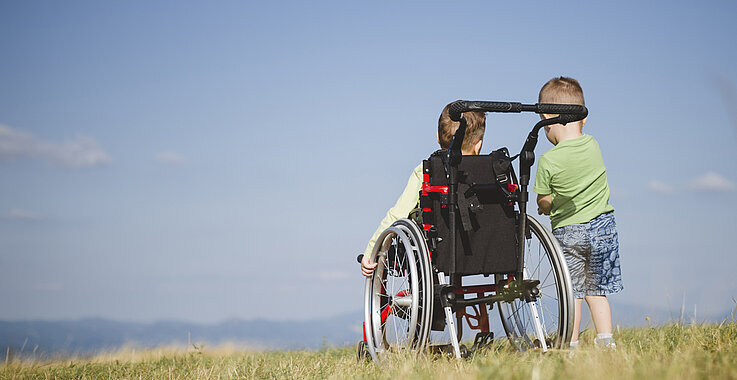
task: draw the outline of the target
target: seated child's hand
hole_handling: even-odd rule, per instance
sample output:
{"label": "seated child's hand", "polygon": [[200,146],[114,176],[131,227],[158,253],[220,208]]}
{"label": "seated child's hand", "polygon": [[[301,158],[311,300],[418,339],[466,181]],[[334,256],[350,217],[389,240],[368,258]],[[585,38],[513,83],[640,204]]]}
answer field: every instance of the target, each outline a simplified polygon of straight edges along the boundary
{"label": "seated child's hand", "polygon": [[367,277],[371,277],[377,265],[377,263],[373,262],[370,261],[369,255],[364,255],[361,262],[361,270],[363,275]]}

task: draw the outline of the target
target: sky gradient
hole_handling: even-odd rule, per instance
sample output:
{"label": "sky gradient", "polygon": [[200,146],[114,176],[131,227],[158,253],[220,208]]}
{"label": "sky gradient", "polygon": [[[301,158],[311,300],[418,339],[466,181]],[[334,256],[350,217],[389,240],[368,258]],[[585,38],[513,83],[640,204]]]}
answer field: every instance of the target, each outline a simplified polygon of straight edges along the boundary
{"label": "sky gradient", "polygon": [[[439,112],[455,99],[536,102],[539,87],[559,74],[578,78],[584,89],[589,115],[585,131],[599,140],[607,169],[619,229],[624,289],[612,301],[672,309],[687,308],[705,316],[735,308],[737,247],[731,239],[737,229],[737,33],[735,2],[509,3],[467,2],[459,9],[440,2],[225,2],[135,1],[123,3],[76,1],[0,2],[0,319],[57,319],[95,316],[136,321],[167,319],[213,322],[231,318],[312,319],[362,309],[363,280],[355,258],[401,191],[414,166],[436,149],[435,133]],[[517,153],[536,115],[489,115],[483,154],[504,145]],[[552,146],[541,137],[538,156]]]}

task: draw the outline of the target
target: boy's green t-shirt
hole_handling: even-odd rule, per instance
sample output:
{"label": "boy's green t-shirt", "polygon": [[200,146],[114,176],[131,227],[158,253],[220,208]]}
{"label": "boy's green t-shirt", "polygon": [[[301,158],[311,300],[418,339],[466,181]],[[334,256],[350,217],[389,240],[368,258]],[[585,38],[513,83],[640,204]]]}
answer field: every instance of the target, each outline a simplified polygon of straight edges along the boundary
{"label": "boy's green t-shirt", "polygon": [[551,224],[553,229],[568,225],[586,223],[600,215],[615,210],[608,202],[610,194],[605,167],[599,146],[595,139],[588,134],[574,139],[562,141],[541,156],[538,165],[533,192],[542,195],[552,194]]}

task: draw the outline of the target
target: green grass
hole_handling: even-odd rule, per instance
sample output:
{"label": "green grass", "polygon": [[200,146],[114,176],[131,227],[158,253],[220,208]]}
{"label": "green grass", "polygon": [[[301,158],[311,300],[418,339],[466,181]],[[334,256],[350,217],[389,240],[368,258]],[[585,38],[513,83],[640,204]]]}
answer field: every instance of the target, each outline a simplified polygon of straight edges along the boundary
{"label": "green grass", "polygon": [[417,358],[404,354],[397,354],[387,366],[379,366],[369,362],[356,363],[355,348],[331,348],[315,351],[245,351],[222,347],[218,348],[133,350],[129,349],[93,357],[58,360],[9,360],[0,367],[0,379],[221,379],[366,378],[434,379],[438,378],[501,379],[737,379],[737,324],[727,322],[717,325],[686,325],[676,324],[647,328],[628,328],[615,332],[617,352],[601,351],[593,347],[592,332],[586,331],[581,335],[581,348],[572,356],[568,350],[554,351],[544,354],[537,352],[519,353],[510,351],[505,339],[499,339],[491,349],[480,352],[468,359],[456,360],[438,356],[424,356]]}

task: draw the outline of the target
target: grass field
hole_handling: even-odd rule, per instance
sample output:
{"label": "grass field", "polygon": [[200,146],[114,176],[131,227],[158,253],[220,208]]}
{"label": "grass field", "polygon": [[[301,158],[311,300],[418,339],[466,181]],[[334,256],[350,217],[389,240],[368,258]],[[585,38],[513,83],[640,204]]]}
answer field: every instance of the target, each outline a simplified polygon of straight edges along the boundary
{"label": "grass field", "polygon": [[195,346],[187,349],[168,348],[145,350],[124,349],[118,352],[83,358],[48,360],[30,359],[8,359],[0,368],[0,379],[235,379],[372,378],[428,379],[445,378],[484,379],[488,378],[523,379],[737,379],[737,325],[732,321],[716,325],[678,324],[646,328],[628,328],[614,332],[618,347],[616,353],[594,349],[591,331],[585,331],[581,338],[581,348],[572,356],[568,350],[545,353],[534,352],[522,353],[512,352],[504,339],[499,339],[490,349],[478,352],[469,359],[457,360],[431,355],[414,358],[409,355],[398,354],[387,366],[382,367],[369,362],[356,362],[355,347],[327,348],[315,351],[244,351],[225,347],[211,348]]}

